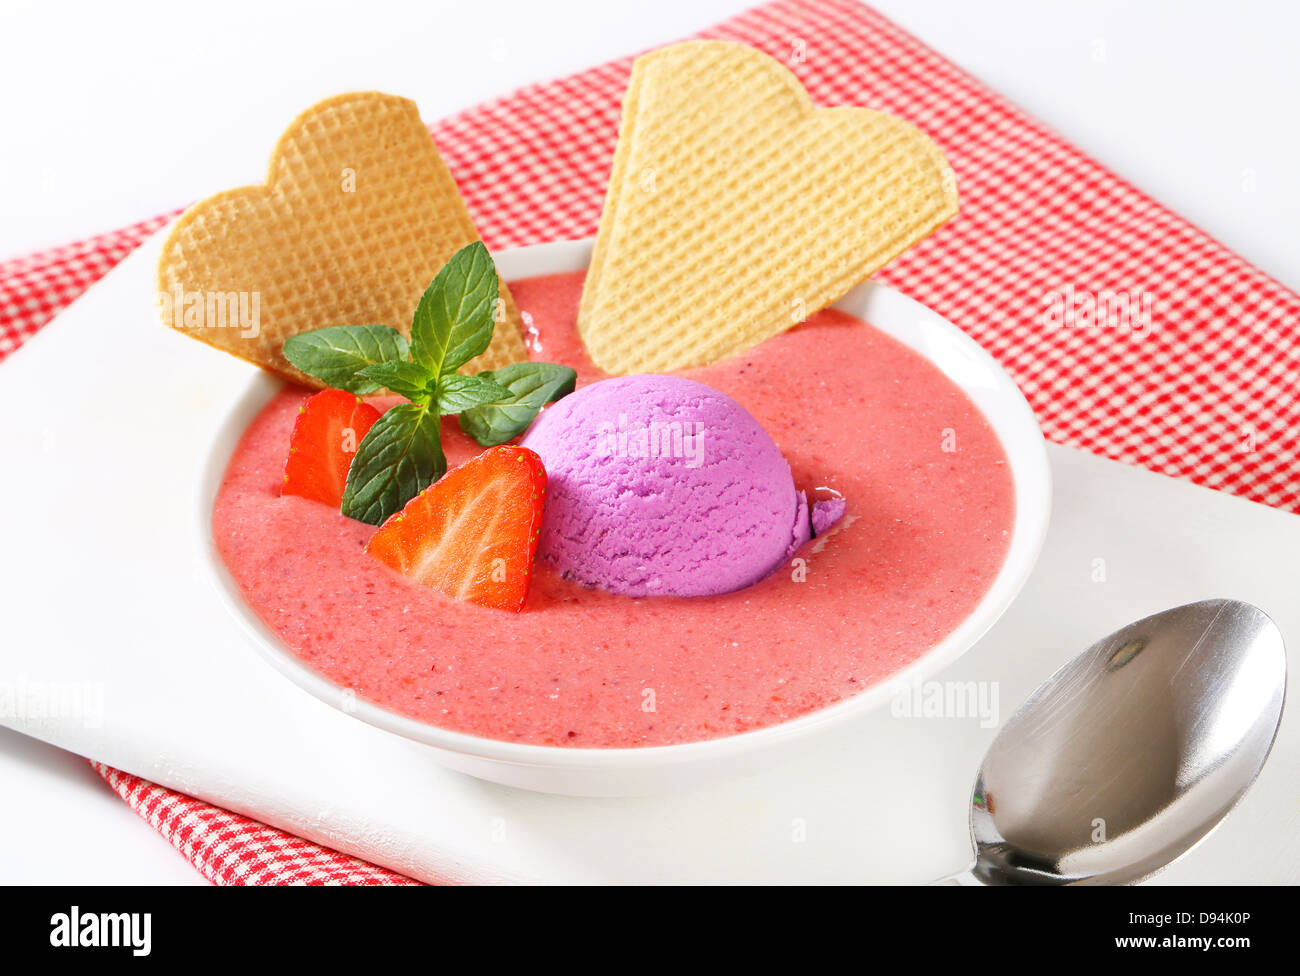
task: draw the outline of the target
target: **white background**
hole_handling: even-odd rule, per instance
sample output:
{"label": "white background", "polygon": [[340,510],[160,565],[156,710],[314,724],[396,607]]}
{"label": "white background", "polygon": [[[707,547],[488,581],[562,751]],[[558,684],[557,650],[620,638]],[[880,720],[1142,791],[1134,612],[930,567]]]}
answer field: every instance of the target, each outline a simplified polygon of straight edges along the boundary
{"label": "white background", "polygon": [[[372,87],[413,97],[429,120],[515,88],[678,38],[745,8],[744,0],[576,0],[310,4],[224,2],[208,10],[197,4],[67,4],[0,0],[0,259],[84,237],[166,211],[228,186],[260,180],[271,143],[294,114],[324,95]],[[1108,165],[1292,287],[1300,287],[1300,183],[1295,174],[1300,151],[1300,62],[1293,53],[1300,30],[1300,5],[1271,0],[1229,2],[880,0],[874,6]],[[196,882],[200,877],[105,786],[82,759],[0,730],[0,882],[127,883]]]}

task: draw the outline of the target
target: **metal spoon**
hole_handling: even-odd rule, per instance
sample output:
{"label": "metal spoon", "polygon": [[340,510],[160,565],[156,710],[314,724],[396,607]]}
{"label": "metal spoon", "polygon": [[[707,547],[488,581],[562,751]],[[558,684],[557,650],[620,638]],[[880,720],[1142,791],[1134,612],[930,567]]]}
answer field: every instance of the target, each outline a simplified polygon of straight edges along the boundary
{"label": "metal spoon", "polygon": [[1153,874],[1190,850],[1219,823],[1255,780],[1269,753],[1282,716],[1287,666],[1281,632],[1264,612],[1247,603],[1219,598],[1174,608],[1132,623],[1090,647],[1050,677],[1006,723],[987,752],[974,789],[970,820],[975,864],[940,884],[991,885],[1127,884]]}

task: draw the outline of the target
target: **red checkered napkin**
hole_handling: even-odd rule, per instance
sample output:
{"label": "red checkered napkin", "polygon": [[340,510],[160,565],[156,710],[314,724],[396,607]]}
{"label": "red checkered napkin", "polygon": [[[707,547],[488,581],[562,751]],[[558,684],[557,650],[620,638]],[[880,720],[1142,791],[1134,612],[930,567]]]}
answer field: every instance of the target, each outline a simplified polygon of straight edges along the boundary
{"label": "red checkered napkin", "polygon": [[[1049,439],[1288,510],[1299,509],[1300,398],[1275,395],[1293,388],[1300,369],[1300,298],[1108,171],[870,9],[846,0],[813,4],[784,0],[754,9],[703,34],[749,43],[788,63],[820,105],[857,104],[888,111],[918,124],[939,142],[959,176],[962,215],[877,275],[960,325],[1003,363],[1024,391]],[[631,59],[625,59],[562,80],[535,86],[435,125],[432,130],[488,243],[494,249],[595,233]],[[124,798],[215,883],[407,883],[406,879],[108,768],[96,767]],[[0,266],[0,357],[13,349],[167,219],[156,218],[116,233]],[[1130,302],[1130,315],[1118,308],[1117,296]]]}

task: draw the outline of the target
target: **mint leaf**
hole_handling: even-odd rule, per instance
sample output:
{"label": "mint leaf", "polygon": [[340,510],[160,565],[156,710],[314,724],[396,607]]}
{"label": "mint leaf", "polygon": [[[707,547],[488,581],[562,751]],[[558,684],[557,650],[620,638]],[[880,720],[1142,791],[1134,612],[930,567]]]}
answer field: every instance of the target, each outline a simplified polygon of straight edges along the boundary
{"label": "mint leaf", "polygon": [[437,410],[443,414],[456,414],[473,407],[505,400],[511,398],[511,390],[493,381],[488,374],[482,372],[473,376],[453,373],[443,375],[437,382]]}
{"label": "mint leaf", "polygon": [[488,378],[510,390],[510,399],[463,410],[458,419],[463,431],[483,446],[494,446],[507,442],[520,434],[528,427],[543,405],[573,392],[576,382],[576,372],[569,367],[541,362],[519,362],[495,371],[485,371],[475,375]]}
{"label": "mint leaf", "polygon": [[486,350],[491,340],[494,327],[494,313],[498,296],[498,279],[491,257],[482,242],[474,242],[457,252],[438,273],[419,301],[413,319],[411,333],[412,358],[434,376],[453,373],[463,364]]}
{"label": "mint leaf", "polygon": [[360,376],[416,403],[429,404],[433,394],[431,376],[421,365],[410,362],[394,360],[365,367],[359,372]]}
{"label": "mint leaf", "polygon": [[351,464],[341,506],[344,515],[372,524],[380,524],[445,473],[447,464],[440,442],[440,417],[425,404],[408,403],[395,406],[382,415],[363,439]]}
{"label": "mint leaf", "polygon": [[365,367],[390,360],[406,360],[408,353],[408,342],[396,329],[379,325],[329,327],[300,333],[285,340],[282,351],[287,360],[301,371],[321,380],[330,386],[360,395],[376,392],[382,385],[358,375]]}

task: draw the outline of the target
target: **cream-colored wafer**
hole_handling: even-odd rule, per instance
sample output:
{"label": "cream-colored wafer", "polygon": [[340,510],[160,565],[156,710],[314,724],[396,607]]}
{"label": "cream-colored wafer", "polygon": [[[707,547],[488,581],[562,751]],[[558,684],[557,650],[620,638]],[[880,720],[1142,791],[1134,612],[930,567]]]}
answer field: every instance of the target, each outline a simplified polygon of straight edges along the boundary
{"label": "cream-colored wafer", "polygon": [[825,307],[958,212],[955,175],[937,145],[913,125],[883,113],[861,108],[816,108],[793,74],[773,58],[743,44],[696,40],[661,49],[636,59],[625,99],[620,134],[592,261],[583,291],[577,327],[595,364],[612,373],[658,372],[710,363],[746,350]]}
{"label": "cream-colored wafer", "polygon": [[[182,215],[165,242],[158,269],[159,308],[167,325],[290,379],[318,388],[323,383],[294,369],[281,354],[285,338],[303,331],[337,325],[386,324],[407,333],[417,302],[437,272],[458,249],[479,239],[468,211],[412,101],[370,91],[337,96],[309,108],[290,125],[274,149],[265,185],[228,190],[194,205]],[[469,368],[495,368],[527,358],[517,309],[503,282],[501,311],[491,346]]]}

